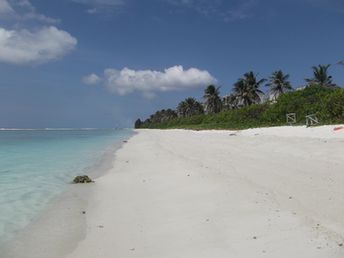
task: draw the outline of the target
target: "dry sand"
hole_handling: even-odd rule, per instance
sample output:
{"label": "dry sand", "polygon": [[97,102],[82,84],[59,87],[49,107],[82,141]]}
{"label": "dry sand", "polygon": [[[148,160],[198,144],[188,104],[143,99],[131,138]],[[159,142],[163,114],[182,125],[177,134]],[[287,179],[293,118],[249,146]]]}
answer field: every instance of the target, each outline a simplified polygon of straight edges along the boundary
{"label": "dry sand", "polygon": [[125,258],[129,257],[150,258],[215,258],[294,257],[311,258],[344,257],[344,171],[344,130],[333,132],[333,125],[315,128],[295,127],[285,127],[248,130],[236,133],[225,131],[204,131],[200,132],[177,130],[164,131],[154,130],[141,130],[118,152],[112,171],[96,181],[94,193],[90,199],[86,214],[87,226],[86,238],[78,244],[77,249],[66,257],[71,258],[103,258],[112,257]]}
{"label": "dry sand", "polygon": [[[59,212],[51,213],[52,218],[31,232],[32,241],[27,241],[29,234],[20,243],[22,257],[33,258],[67,257],[72,258],[250,258],[260,257],[281,258],[299,257],[304,258],[344,258],[344,130],[333,131],[334,125],[314,128],[288,127],[254,129],[237,132],[227,131],[139,130],[116,154],[113,168],[105,175],[97,179],[95,184],[86,186],[90,191],[83,197],[84,188],[74,199],[81,200],[84,206],[60,205]],[[77,234],[66,230],[69,220],[75,221]],[[71,235],[78,236],[82,239],[77,244]],[[55,237],[47,238],[52,233]],[[79,224],[74,218],[79,218]]]}

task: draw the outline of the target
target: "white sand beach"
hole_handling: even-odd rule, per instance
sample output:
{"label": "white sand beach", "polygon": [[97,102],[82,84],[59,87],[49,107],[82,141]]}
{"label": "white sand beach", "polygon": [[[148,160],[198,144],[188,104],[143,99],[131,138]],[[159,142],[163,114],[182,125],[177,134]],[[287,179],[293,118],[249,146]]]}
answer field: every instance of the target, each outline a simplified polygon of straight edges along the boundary
{"label": "white sand beach", "polygon": [[[76,216],[86,220],[85,233],[72,252],[69,244],[67,258],[126,258],[130,257],[147,258],[244,258],[265,257],[340,258],[344,256],[344,130],[333,131],[334,125],[314,128],[296,127],[285,127],[254,129],[236,132],[230,131],[140,130],[116,154],[113,168],[105,175],[97,179],[95,184],[89,185],[90,192],[84,214],[77,210]],[[45,257],[55,257],[57,252],[48,250]],[[26,257],[40,257],[37,253],[31,255],[28,247]],[[64,235],[64,241],[68,240],[69,235]]]}

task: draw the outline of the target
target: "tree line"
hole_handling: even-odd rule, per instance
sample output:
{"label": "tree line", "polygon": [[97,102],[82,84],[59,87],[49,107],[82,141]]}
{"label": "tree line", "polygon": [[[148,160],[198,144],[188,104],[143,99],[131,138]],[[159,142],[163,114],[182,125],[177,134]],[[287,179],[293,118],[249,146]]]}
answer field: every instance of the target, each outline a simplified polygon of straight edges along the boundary
{"label": "tree line", "polygon": [[[220,87],[216,87],[215,85],[210,85],[204,90],[203,103],[199,102],[194,97],[189,97],[179,103],[175,110],[169,109],[165,109],[158,111],[143,122],[139,119],[135,122],[135,128],[147,127],[150,124],[155,124],[164,123],[177,118],[186,118],[206,114],[216,114],[225,111],[244,108],[256,104],[268,102],[275,103],[280,96],[286,93],[294,90],[289,79],[290,75],[285,73],[281,70],[277,70],[270,75],[267,79],[263,78],[258,78],[258,75],[252,71],[246,73],[234,83],[232,93],[221,98],[220,91]],[[315,85],[328,89],[334,89],[338,87],[333,81],[332,76],[330,76],[328,71],[331,65],[319,65],[312,67],[313,74],[312,78],[305,79],[306,84],[305,88]],[[261,88],[266,85],[269,89],[266,95]]]}

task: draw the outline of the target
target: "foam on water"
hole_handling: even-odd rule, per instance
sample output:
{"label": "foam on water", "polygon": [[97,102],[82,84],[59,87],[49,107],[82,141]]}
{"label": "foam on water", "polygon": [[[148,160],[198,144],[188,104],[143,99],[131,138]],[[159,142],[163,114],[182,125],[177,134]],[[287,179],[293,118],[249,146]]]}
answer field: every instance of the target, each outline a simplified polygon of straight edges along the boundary
{"label": "foam on water", "polygon": [[0,130],[0,242],[7,240],[15,236],[16,232],[22,229],[32,221],[45,207],[52,199],[65,190],[75,175],[82,174],[91,167],[93,168],[101,160],[107,150],[119,144],[133,134],[133,130]]}

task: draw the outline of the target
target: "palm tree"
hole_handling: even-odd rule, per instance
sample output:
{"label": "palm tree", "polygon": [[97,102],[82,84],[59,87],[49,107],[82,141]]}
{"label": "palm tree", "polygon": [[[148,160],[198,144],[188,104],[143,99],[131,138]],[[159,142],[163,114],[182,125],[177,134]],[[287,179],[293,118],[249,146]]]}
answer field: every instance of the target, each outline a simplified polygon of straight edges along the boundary
{"label": "palm tree", "polygon": [[184,117],[188,117],[196,115],[199,115],[204,113],[204,109],[201,103],[200,103],[196,100],[193,98],[190,97],[184,100],[185,101],[180,102],[177,108],[178,117],[179,116]]}
{"label": "palm tree", "polygon": [[284,74],[281,69],[277,71],[273,72],[271,76],[269,77],[269,81],[267,84],[268,87],[270,87],[270,92],[274,100],[275,99],[276,99],[281,95],[288,91],[292,90],[292,87],[289,81],[289,74]]}
{"label": "palm tree", "polygon": [[229,94],[231,95],[226,95],[228,96],[223,97],[222,102],[222,108],[225,110],[237,109],[238,107],[238,99],[235,94]]}
{"label": "palm tree", "polygon": [[261,100],[260,94],[264,94],[263,93],[260,89],[261,85],[266,81],[265,79],[257,80],[257,76],[254,72],[250,71],[252,72],[245,73],[243,78],[240,78],[234,85],[234,93],[238,99],[238,101],[240,104],[245,106],[250,105],[257,103],[259,103]]}
{"label": "palm tree", "polygon": [[329,76],[328,71],[330,65],[317,65],[319,66],[314,66],[312,67],[313,71],[313,78],[307,79],[305,79],[308,84],[311,85],[317,84],[324,87],[331,87],[335,86],[332,81],[332,76]]}
{"label": "palm tree", "polygon": [[205,89],[204,96],[204,97],[206,101],[205,105],[205,109],[207,113],[218,113],[221,111],[222,105],[221,99],[220,96],[219,87],[216,88],[214,85],[210,85]]}

